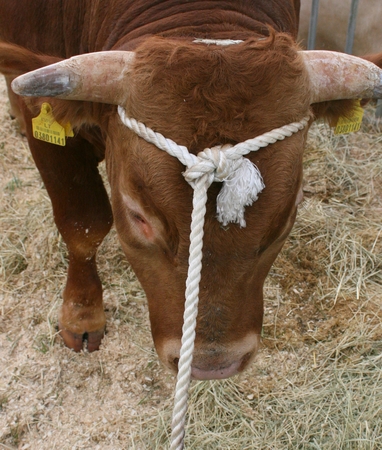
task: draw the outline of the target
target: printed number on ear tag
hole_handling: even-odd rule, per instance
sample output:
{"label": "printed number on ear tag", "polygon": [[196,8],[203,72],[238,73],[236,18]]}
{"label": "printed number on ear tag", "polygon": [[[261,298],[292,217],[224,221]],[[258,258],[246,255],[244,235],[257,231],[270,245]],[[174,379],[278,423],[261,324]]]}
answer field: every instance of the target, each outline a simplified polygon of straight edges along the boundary
{"label": "printed number on ear tag", "polygon": [[360,106],[360,99],[355,102],[354,110],[352,112],[351,116],[347,117],[340,117],[335,127],[334,132],[335,135],[348,133],[355,132],[359,130],[361,126],[364,113],[364,109]]}
{"label": "printed number on ear tag", "polygon": [[66,137],[73,137],[74,135],[70,123],[68,123],[64,126],[60,125],[54,118],[51,105],[48,103],[42,103],[40,114],[37,117],[32,119],[32,127],[33,135],[36,139],[51,143],[57,145],[62,146],[66,146]]}

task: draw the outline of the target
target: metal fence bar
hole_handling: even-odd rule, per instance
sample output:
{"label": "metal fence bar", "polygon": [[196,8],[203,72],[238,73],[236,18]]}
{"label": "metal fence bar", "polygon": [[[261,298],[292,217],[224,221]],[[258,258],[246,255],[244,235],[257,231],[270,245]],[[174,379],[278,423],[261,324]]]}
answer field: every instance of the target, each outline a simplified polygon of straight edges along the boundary
{"label": "metal fence bar", "polygon": [[315,44],[317,27],[318,16],[319,0],[312,0],[312,7],[310,19],[308,37],[307,48],[308,50],[312,50],[315,48]]}
{"label": "metal fence bar", "polygon": [[[352,52],[355,34],[356,23],[358,8],[359,0],[352,0],[350,13],[349,18],[347,34],[345,48],[345,53],[351,54]],[[319,0],[312,0],[312,6],[310,19],[308,36],[307,43],[307,50],[314,50],[315,46],[318,18]],[[377,104],[376,113],[376,117],[382,119],[382,100],[378,100]]]}
{"label": "metal fence bar", "polygon": [[356,26],[357,12],[359,1],[360,0],[352,0],[350,15],[349,19],[347,35],[345,49],[345,53],[351,54],[352,52],[354,40],[355,30]]}

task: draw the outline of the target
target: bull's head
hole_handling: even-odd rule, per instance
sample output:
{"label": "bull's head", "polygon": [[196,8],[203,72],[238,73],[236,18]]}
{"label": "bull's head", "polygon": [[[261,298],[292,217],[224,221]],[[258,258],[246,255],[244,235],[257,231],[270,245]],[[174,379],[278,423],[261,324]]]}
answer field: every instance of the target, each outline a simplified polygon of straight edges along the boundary
{"label": "bull's head", "polygon": [[[374,65],[358,58],[331,52],[298,52],[290,40],[283,36],[263,41],[253,40],[225,48],[189,42],[154,38],[150,39],[135,52],[115,51],[81,55],[21,76],[12,83],[14,91],[23,96],[46,96],[123,106],[129,115],[176,142],[185,146],[194,154],[214,145],[235,144],[309,115],[312,104],[331,100],[382,97],[382,72]],[[259,168],[266,186],[259,199],[245,211],[246,228],[236,224],[222,225],[216,218],[216,201],[221,185],[215,182],[209,190],[206,214],[199,308],[192,373],[195,378],[225,378],[243,370],[256,354],[262,325],[263,307],[263,282],[294,224],[298,204],[302,199],[302,155],[308,128],[282,141],[267,147],[249,157]],[[147,295],[154,341],[161,360],[169,367],[176,369],[179,356],[189,252],[189,235],[192,207],[192,189],[181,176],[184,168],[180,162],[139,137],[122,124],[114,106],[106,115],[95,120],[106,136],[106,155],[115,223],[123,248]]]}

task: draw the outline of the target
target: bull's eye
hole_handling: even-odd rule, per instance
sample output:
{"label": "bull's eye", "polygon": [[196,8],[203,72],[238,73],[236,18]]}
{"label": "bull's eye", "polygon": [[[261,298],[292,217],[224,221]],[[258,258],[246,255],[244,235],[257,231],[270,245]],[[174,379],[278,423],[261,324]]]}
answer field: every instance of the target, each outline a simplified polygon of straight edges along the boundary
{"label": "bull's eye", "polygon": [[133,211],[131,213],[132,218],[138,222],[140,222],[142,224],[146,224],[146,220],[139,214]]}
{"label": "bull's eye", "polygon": [[156,243],[160,240],[162,235],[164,232],[163,226],[159,218],[155,213],[156,212],[148,207],[143,207],[141,203],[133,198],[127,193],[123,193],[122,196],[123,206],[123,210],[125,218],[129,224],[132,235],[133,235],[142,242],[149,243]]}
{"label": "bull's eye", "polygon": [[129,208],[128,207],[128,212],[131,219],[136,228],[135,229],[140,231],[141,235],[142,235],[148,240],[152,241],[154,237],[154,232],[152,227],[149,221],[142,215],[136,211]]}

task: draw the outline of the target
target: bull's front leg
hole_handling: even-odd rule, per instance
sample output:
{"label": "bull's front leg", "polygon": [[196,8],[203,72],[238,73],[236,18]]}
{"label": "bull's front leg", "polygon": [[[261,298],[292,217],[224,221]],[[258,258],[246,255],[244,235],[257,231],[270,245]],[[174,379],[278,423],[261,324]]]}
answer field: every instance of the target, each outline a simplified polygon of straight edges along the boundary
{"label": "bull's front leg", "polygon": [[98,349],[104,334],[106,319],[103,308],[102,293],[102,285],[97,273],[95,254],[84,259],[73,254],[75,252],[69,252],[69,257],[68,276],[66,286],[63,293],[63,304],[60,311],[59,318],[59,325],[60,333],[63,338],[66,345],[76,351],[82,350],[84,345],[85,340],[87,343],[87,348],[89,352],[93,351]]}
{"label": "bull's front leg", "polygon": [[33,156],[52,202],[55,222],[68,248],[68,274],[67,281],[63,294],[63,303],[59,315],[59,329],[66,345],[76,351],[82,350],[86,340],[88,351],[98,350],[104,333],[106,320],[103,308],[102,287],[97,271],[96,262],[96,253],[100,244],[112,225],[112,214],[109,200],[102,180],[97,168],[98,163],[103,157],[103,147],[98,145],[94,146],[87,140],[79,136],[67,139],[67,146],[61,147],[37,140],[32,136],[30,112],[24,106],[23,111],[27,126],[26,128],[28,140]]}
{"label": "bull's front leg", "polygon": [[20,131],[22,135],[26,135],[26,126],[25,122],[24,117],[20,109],[19,104],[18,96],[12,91],[11,87],[11,83],[15,77],[10,75],[8,76],[4,76],[5,78],[10,106],[10,114],[12,119],[16,119]]}

